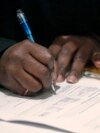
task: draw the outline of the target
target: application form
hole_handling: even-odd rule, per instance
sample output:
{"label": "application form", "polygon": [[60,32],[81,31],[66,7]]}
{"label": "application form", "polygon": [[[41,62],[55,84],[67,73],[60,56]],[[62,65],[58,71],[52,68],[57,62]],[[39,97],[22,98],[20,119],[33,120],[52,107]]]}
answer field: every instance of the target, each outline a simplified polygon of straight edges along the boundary
{"label": "application form", "polygon": [[57,127],[58,129],[62,129],[62,131],[66,130],[78,133],[100,133],[100,80],[92,79],[84,77],[77,83],[75,84],[69,84],[65,82],[56,85],[56,95],[53,95],[51,89],[42,94],[37,95],[39,96],[29,97],[23,97],[13,94],[7,90],[1,89],[0,94],[0,119],[8,121],[18,121],[18,122],[22,121],[33,122],[42,123],[46,125],[49,125],[53,127]]}

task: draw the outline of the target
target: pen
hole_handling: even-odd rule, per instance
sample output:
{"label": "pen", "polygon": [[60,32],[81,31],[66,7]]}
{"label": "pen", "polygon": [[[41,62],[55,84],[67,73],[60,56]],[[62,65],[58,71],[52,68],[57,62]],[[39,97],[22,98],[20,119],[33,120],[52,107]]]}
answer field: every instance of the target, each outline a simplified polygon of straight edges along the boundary
{"label": "pen", "polygon": [[19,21],[19,22],[23,29],[25,34],[26,34],[27,38],[34,43],[35,42],[33,37],[32,34],[31,30],[28,23],[24,13],[23,13],[21,9],[18,9],[17,12],[17,17]]}
{"label": "pen", "polygon": [[[25,34],[26,34],[26,36],[31,42],[35,43],[35,40],[34,39],[30,28],[25,15],[23,11],[20,9],[19,9],[15,12],[17,12],[17,17],[19,21],[19,22],[23,29]],[[55,95],[56,93],[56,92],[53,82],[52,83],[51,87],[53,92],[54,92]]]}

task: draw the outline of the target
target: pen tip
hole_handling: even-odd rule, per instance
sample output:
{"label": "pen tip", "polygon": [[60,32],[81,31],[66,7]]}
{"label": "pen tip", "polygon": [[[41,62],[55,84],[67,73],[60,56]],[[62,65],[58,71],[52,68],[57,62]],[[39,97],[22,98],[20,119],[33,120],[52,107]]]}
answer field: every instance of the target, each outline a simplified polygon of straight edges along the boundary
{"label": "pen tip", "polygon": [[53,83],[52,84],[52,90],[55,95],[56,95],[56,90]]}

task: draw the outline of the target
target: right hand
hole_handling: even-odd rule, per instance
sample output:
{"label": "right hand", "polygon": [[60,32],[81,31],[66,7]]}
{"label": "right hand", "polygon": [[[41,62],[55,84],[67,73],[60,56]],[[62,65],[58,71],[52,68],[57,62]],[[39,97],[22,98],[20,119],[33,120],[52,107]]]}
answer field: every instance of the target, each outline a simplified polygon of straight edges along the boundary
{"label": "right hand", "polygon": [[[53,58],[49,52],[46,48],[38,44],[32,44],[29,40],[25,40],[23,41],[18,43],[7,49],[2,56],[0,60],[0,84],[14,92],[21,95],[30,95],[39,91],[42,89],[46,89],[50,87],[52,79],[51,73],[52,73],[54,62]],[[27,89],[29,90],[27,94],[25,94],[25,92]]]}

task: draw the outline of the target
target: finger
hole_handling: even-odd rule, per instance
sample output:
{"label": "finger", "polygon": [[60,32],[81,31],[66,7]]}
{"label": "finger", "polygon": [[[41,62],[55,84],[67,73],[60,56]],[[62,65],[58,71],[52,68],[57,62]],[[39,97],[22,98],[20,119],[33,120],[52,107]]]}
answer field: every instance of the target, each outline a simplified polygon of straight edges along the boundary
{"label": "finger", "polygon": [[23,88],[25,89],[23,90],[28,90],[30,92],[35,93],[42,89],[42,87],[41,83],[37,80],[31,75],[23,70],[20,71],[16,73],[16,77],[15,78],[17,82],[18,80],[18,82],[22,87]]}
{"label": "finger", "polygon": [[[29,52],[32,57],[33,55],[33,58],[35,58],[40,62],[45,65],[49,67],[50,70],[54,69],[53,68],[54,62],[54,58],[53,57],[48,50],[48,49],[38,44],[33,45],[30,41],[31,48],[30,46]],[[28,43],[29,43],[29,42],[28,41]]]}
{"label": "finger", "polygon": [[68,76],[66,80],[68,81],[66,82],[72,83],[76,83],[79,79],[82,73],[87,62],[90,57],[92,50],[93,50],[90,43],[85,43],[87,44],[83,44],[82,48],[81,46],[80,48],[76,54],[74,60],[73,64],[72,65],[71,71]]}
{"label": "finger", "polygon": [[[67,36],[64,36],[56,38],[52,44],[50,45],[49,50],[51,54],[52,54],[55,59],[56,60],[62,47],[66,40],[66,39],[70,38]],[[58,64],[55,60],[54,65],[54,69],[52,73],[52,79],[54,83],[56,82],[58,74]]]}
{"label": "finger", "polygon": [[97,40],[93,40],[95,45],[94,44],[94,48],[92,56],[92,61],[96,68],[100,68],[100,43],[99,39],[100,41],[99,37],[100,36],[98,36],[94,34],[94,35],[96,39]]}
{"label": "finger", "polygon": [[52,54],[55,59],[56,59],[59,54],[60,51],[63,45],[66,41],[67,38],[68,40],[69,36],[64,36],[56,38],[52,44],[50,45],[49,50],[51,54]]}
{"label": "finger", "polygon": [[26,60],[24,61],[22,65],[23,65],[23,69],[28,73],[34,77],[41,83],[42,83],[44,89],[48,89],[49,88],[51,84],[51,78],[52,80],[51,76],[51,73],[49,69],[44,65],[39,62],[31,56],[29,55],[28,55]]}
{"label": "finger", "polygon": [[11,64],[6,67],[4,67],[5,71],[2,69],[1,68],[0,72],[2,76],[3,77],[0,76],[1,81],[1,85],[2,85],[6,88],[17,94],[23,95],[25,90],[21,85],[22,84],[18,84],[20,83],[15,79],[16,73],[16,72],[18,69],[16,71],[16,67],[20,69],[20,67],[19,66],[13,67],[15,66]]}
{"label": "finger", "polygon": [[21,84],[12,76],[12,78],[10,75],[9,80],[10,81],[5,83],[7,84],[4,84],[5,87],[11,91],[16,94],[23,95],[25,91],[25,87],[24,89]]}
{"label": "finger", "polygon": [[100,51],[96,51],[98,52],[94,52],[92,57],[92,61],[96,68],[100,68]]}
{"label": "finger", "polygon": [[70,40],[70,41],[65,44],[62,48],[59,55],[57,60],[58,66],[59,71],[58,74],[57,82],[61,82],[65,80],[65,75],[68,68],[70,64],[70,62],[72,58],[74,53],[78,47],[79,46],[74,43],[76,42],[74,42]]}

